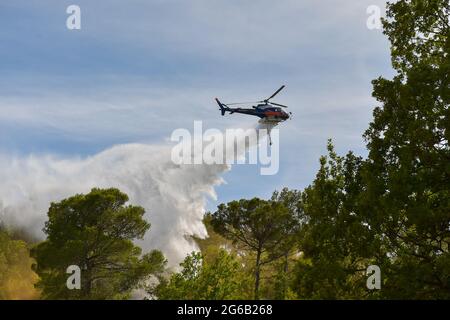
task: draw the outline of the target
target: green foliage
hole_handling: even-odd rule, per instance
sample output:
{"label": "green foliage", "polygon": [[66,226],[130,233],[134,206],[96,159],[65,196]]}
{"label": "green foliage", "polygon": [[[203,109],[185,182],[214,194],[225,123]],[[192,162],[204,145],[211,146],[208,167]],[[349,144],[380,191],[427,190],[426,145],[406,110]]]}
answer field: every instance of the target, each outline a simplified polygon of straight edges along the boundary
{"label": "green foliage", "polygon": [[450,93],[449,81],[450,61],[448,54],[450,50],[449,2],[440,0],[427,1],[399,1],[388,6],[388,19],[383,23],[392,45],[393,66],[399,73],[392,81],[381,78],[374,81],[374,97],[383,105],[375,109],[373,121],[365,135],[368,144],[369,156],[364,168],[365,191],[363,197],[369,223],[382,237],[386,256],[391,257],[380,262],[386,276],[383,293],[390,298],[450,298],[449,246],[450,242],[450,150],[448,142],[450,137],[449,101]]}
{"label": "green foliage", "polygon": [[185,259],[180,265],[182,269],[179,273],[174,273],[168,281],[161,277],[159,284],[154,288],[150,290],[151,294],[159,299],[166,300],[188,299],[189,300],[215,300],[238,299],[245,299],[249,297],[245,295],[245,287],[249,279],[242,271],[242,267],[238,259],[233,255],[228,253],[224,250],[220,250],[217,256],[210,262],[206,262],[201,253],[193,253],[185,258]]}
{"label": "green foliage", "polygon": [[[142,238],[146,231],[150,228],[150,224],[143,219],[144,209],[140,207],[124,205],[128,200],[128,196],[116,189],[93,189],[89,194],[73,196],[58,203],[52,203],[48,213],[49,219],[43,231],[48,235],[47,240],[33,248],[32,253],[37,262],[36,271],[41,278],[38,285],[42,292],[42,297],[48,299],[119,299],[128,298],[132,290],[136,287],[151,274],[162,272],[165,261],[161,252],[155,251],[146,254],[141,257],[141,249],[133,244],[132,240]],[[81,269],[81,290],[69,290],[66,286],[67,277],[66,270],[69,265],[78,265]]]}
{"label": "green foliage", "polygon": [[[142,237],[151,225],[143,220],[144,209],[126,205],[127,196],[115,189],[102,190],[94,189],[87,195],[78,195],[51,205],[45,231],[49,238],[32,249],[37,262],[36,270],[41,278],[38,284],[44,298],[63,299],[117,299],[129,297],[131,291],[151,275],[156,275],[159,282],[147,289],[152,296],[159,299],[247,299],[251,298],[296,299],[450,299],[450,134],[449,103],[450,47],[449,0],[399,0],[388,4],[384,30],[391,43],[392,64],[397,73],[391,81],[380,77],[373,81],[373,95],[380,104],[373,112],[373,120],[364,136],[367,142],[368,158],[364,159],[350,152],[343,156],[337,155],[330,140],[327,156],[321,157],[319,170],[312,184],[302,191],[284,189],[274,193],[270,200],[244,199],[219,205],[217,212],[206,215],[205,222],[210,238],[196,240],[202,253],[192,253],[181,264],[181,270],[167,277],[163,275],[164,257],[158,250],[141,256],[141,250],[131,242]],[[28,267],[31,263],[24,242],[12,240],[6,233],[0,232],[0,298],[8,297],[11,287],[9,279],[33,279]],[[66,290],[66,268],[73,263],[82,267],[82,290]],[[381,268],[382,290],[369,291],[366,287],[366,268],[373,263]]]}
{"label": "green foliage", "polygon": [[446,0],[400,0],[387,4],[387,17],[383,22],[384,32],[388,37],[391,44],[391,52],[393,67],[401,74],[407,75],[408,71],[421,66],[427,67],[436,71],[441,66],[448,68],[449,36],[450,28],[449,21],[450,3]]}
{"label": "green foliage", "polygon": [[212,217],[211,213],[207,212],[204,217],[203,222],[206,228],[208,235],[205,239],[193,238],[197,244],[202,254],[202,259],[209,263],[216,259],[219,254],[222,250],[226,250],[230,253],[236,254],[238,253],[236,249],[233,245],[231,241],[223,237],[219,233],[215,232],[211,224]]}
{"label": "green foliage", "polygon": [[364,216],[360,214],[358,209],[361,180],[359,170],[362,160],[350,153],[345,157],[341,157],[336,154],[330,141],[328,147],[329,157],[322,157],[320,161],[321,165],[313,184],[304,190],[301,204],[303,209],[302,218],[305,222],[300,233],[299,240],[302,257],[296,266],[295,277],[293,285],[300,298],[317,298],[330,299],[363,297],[365,286],[365,277],[364,272],[371,258],[377,250],[377,239],[368,227]]}
{"label": "green foliage", "polygon": [[296,216],[280,201],[267,201],[256,198],[249,200],[241,199],[241,200],[219,205],[217,211],[213,213],[211,223],[215,231],[236,244],[240,250],[245,250],[255,255],[254,270],[255,283],[254,290],[254,295],[255,299],[259,299],[259,293],[261,270],[262,266],[270,263],[286,255],[295,242],[294,237],[298,230],[300,224]]}
{"label": "green foliage", "polygon": [[289,285],[293,280],[294,274],[290,271],[297,261],[300,248],[297,244],[301,228],[301,225],[305,223],[304,218],[302,202],[302,192],[295,190],[289,190],[288,188],[284,188],[280,191],[275,191],[272,195],[271,200],[283,204],[288,210],[290,214],[295,220],[295,225],[293,230],[291,230],[285,234],[286,239],[285,240],[288,244],[283,250],[284,252],[282,257],[269,267],[270,280],[272,288],[266,289],[266,297],[269,298],[282,300],[287,299],[296,299],[297,295],[291,291]]}
{"label": "green foliage", "polygon": [[[292,285],[301,298],[410,298],[417,299],[450,298],[449,248],[450,238],[450,207],[449,90],[449,5],[448,1],[409,1],[401,0],[389,5],[384,27],[391,43],[393,65],[399,74],[392,80],[380,78],[374,81],[373,95],[383,105],[374,109],[374,118],[365,134],[369,151],[368,159],[363,161],[349,153],[345,158],[337,156],[329,145],[329,158],[321,158],[321,166],[313,185],[306,189],[302,201],[306,224],[302,229],[300,244],[304,255],[296,267],[296,278]],[[383,283],[380,292],[365,292],[363,271],[370,263],[381,266]]]}
{"label": "green foliage", "polygon": [[34,299],[38,297],[38,292],[34,289],[34,284],[37,280],[37,275],[32,271],[31,266],[33,262],[29,255],[29,251],[25,242],[20,240],[13,240],[7,232],[0,227],[0,300],[13,299]]}

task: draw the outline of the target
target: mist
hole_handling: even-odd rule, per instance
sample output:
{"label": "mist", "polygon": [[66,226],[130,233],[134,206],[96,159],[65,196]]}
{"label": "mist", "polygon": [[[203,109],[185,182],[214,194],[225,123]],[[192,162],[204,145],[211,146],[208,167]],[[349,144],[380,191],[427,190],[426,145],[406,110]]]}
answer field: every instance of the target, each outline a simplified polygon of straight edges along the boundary
{"label": "mist", "polygon": [[6,155],[0,155],[0,211],[0,221],[8,226],[18,227],[26,230],[39,239],[46,238],[42,230],[47,219],[47,212],[51,202],[56,202],[79,193],[87,193],[93,188],[118,188],[129,196],[129,204],[142,206],[146,209],[145,219],[151,223],[151,228],[146,234],[143,240],[136,241],[144,250],[159,249],[164,253],[169,262],[169,266],[176,266],[188,253],[199,250],[191,237],[207,238],[207,232],[202,221],[208,199],[216,199],[215,187],[224,182],[222,175],[225,171],[230,170],[231,166],[218,164],[178,165],[172,162],[171,157],[172,144],[168,143],[159,145],[141,144],[133,144],[117,145],[95,155],[85,158],[61,158],[51,155],[31,155],[24,157],[14,157]]}

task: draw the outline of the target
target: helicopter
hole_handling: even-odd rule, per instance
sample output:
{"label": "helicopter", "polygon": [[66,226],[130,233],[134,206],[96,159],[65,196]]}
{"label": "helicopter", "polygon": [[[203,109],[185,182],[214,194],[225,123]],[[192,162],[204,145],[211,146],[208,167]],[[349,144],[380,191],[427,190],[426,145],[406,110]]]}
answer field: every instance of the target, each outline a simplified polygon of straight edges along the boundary
{"label": "helicopter", "polygon": [[[288,106],[273,102],[269,101],[273,98],[281,91],[286,87],[283,84],[279,89],[272,94],[269,98],[259,101],[249,102],[227,103],[228,104],[222,103],[217,97],[215,99],[220,108],[223,117],[227,111],[231,114],[238,113],[245,114],[255,116],[260,118],[259,122],[262,124],[267,126],[270,144],[271,146],[272,144],[270,133],[271,128],[277,125],[278,123],[283,122],[293,117],[291,112],[288,113],[281,108],[288,108]],[[252,104],[257,102],[257,105],[250,108],[230,108],[230,106],[235,105],[241,105]]]}

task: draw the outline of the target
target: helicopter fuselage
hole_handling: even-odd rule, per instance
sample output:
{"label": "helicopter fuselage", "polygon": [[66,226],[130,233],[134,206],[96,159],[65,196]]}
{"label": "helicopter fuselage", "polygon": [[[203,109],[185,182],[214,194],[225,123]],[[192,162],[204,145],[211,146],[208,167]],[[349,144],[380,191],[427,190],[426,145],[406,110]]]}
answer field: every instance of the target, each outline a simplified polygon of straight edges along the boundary
{"label": "helicopter fuselage", "polygon": [[[283,121],[287,120],[291,118],[291,114],[284,111],[281,107],[286,108],[288,106],[277,103],[269,101],[276,96],[280,91],[284,89],[285,85],[283,85],[268,98],[260,101],[243,103],[237,103],[225,104],[219,101],[218,98],[215,99],[219,106],[221,111],[222,116],[224,116],[226,112],[233,113],[238,113],[250,115],[259,117],[261,119],[260,121],[272,123],[276,124]],[[248,104],[251,103],[259,103],[251,108],[230,108],[231,105],[239,105]]]}
{"label": "helicopter fuselage", "polygon": [[251,109],[249,108],[230,108],[230,110],[225,110],[230,112],[231,113],[239,113],[251,115],[256,116],[260,118],[271,118],[275,120],[277,119],[278,120],[283,121],[289,119],[289,114],[277,107],[273,107],[269,106],[270,107],[259,108],[261,107],[255,107]]}
{"label": "helicopter fuselage", "polygon": [[284,121],[289,119],[290,115],[279,107],[273,106],[269,104],[260,104],[251,108],[231,108],[226,105],[222,103],[217,99],[217,103],[218,103],[223,115],[227,112],[231,114],[238,113],[250,115],[258,117],[262,119],[278,122]]}

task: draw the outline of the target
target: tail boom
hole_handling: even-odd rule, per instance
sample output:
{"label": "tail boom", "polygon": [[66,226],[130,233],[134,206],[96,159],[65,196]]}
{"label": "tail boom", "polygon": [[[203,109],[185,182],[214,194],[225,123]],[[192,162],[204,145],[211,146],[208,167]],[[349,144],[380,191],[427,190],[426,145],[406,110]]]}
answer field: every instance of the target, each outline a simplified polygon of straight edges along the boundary
{"label": "tail boom", "polygon": [[229,111],[230,110],[227,106],[220,102],[218,98],[215,98],[215,99],[219,106],[221,111],[222,116],[224,116],[226,111]]}

